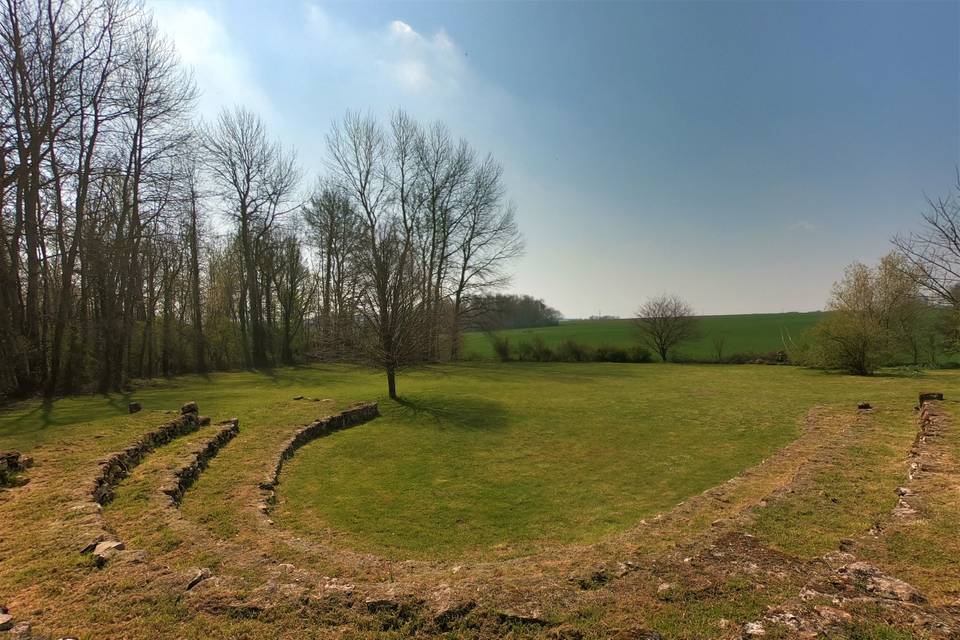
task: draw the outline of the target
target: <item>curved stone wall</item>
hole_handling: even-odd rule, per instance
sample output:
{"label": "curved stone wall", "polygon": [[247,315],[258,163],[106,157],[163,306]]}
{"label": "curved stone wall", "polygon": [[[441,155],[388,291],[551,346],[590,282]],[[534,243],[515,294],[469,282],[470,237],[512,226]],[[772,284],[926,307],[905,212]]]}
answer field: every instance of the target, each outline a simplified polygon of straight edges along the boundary
{"label": "curved stone wall", "polygon": [[186,490],[194,483],[212,458],[216,456],[220,449],[234,438],[239,432],[239,418],[235,418],[219,423],[220,428],[216,434],[200,445],[190,454],[188,463],[170,474],[161,491],[169,496],[172,505],[178,508]]}
{"label": "curved stone wall", "polygon": [[112,454],[99,462],[99,470],[83,500],[72,507],[72,511],[77,512],[81,519],[79,525],[81,529],[79,546],[81,554],[92,553],[96,565],[101,566],[114,554],[125,549],[123,544],[102,517],[102,506],[113,500],[115,487],[143,460],[148,453],[180,436],[196,431],[199,426],[209,424],[210,418],[198,416],[198,408],[196,402],[188,402],[182,408],[178,417],[145,434],[135,443],[118,452]]}
{"label": "curved stone wall", "polygon": [[335,431],[358,425],[369,421],[380,415],[377,403],[366,403],[351,407],[337,414],[315,420],[310,424],[300,428],[285,443],[279,455],[273,468],[259,485],[260,489],[264,492],[263,499],[259,506],[260,512],[267,514],[275,501],[275,489],[284,461],[292,457],[297,449],[315,439],[329,434]]}

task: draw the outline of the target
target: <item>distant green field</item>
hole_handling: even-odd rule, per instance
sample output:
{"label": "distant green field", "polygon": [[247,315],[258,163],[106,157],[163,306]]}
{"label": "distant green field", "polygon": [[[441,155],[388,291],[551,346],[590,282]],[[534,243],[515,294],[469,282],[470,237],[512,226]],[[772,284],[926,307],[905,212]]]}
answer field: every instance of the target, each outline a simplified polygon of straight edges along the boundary
{"label": "distant green field", "polygon": [[[716,336],[724,337],[724,356],[741,353],[757,354],[774,352],[783,349],[783,336],[788,335],[797,339],[816,324],[823,316],[825,312],[789,312],[791,313],[706,316],[699,317],[700,338],[683,345],[677,351],[679,356],[701,360],[712,360],[715,354],[713,341]],[[612,320],[583,320],[567,321],[553,327],[505,330],[497,334],[507,337],[513,346],[525,341],[530,342],[539,336],[547,346],[556,347],[568,339],[592,348],[603,346],[631,348],[640,344],[640,336],[633,320],[629,319]],[[492,359],[495,355],[487,335],[481,332],[471,332],[464,335],[464,354],[479,359]]]}

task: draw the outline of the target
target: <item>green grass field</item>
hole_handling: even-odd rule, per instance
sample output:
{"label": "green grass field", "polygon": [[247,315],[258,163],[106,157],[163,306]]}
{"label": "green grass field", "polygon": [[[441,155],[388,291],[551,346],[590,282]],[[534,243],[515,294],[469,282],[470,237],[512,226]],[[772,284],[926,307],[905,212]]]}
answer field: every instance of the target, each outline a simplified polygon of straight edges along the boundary
{"label": "green grass field", "polygon": [[[751,466],[797,436],[799,420],[817,402],[850,406],[865,397],[875,401],[908,403],[923,382],[897,377],[857,378],[787,367],[722,367],[685,365],[549,364],[514,363],[505,365],[467,365],[431,368],[401,377],[402,405],[385,400],[380,375],[356,368],[326,367],[279,370],[270,376],[249,373],[215,374],[204,380],[191,376],[132,394],[148,408],[174,407],[188,397],[216,417],[236,414],[243,418],[242,443],[263,430],[306,421],[313,407],[288,400],[298,394],[329,396],[339,402],[380,399],[384,416],[373,423],[308,445],[290,462],[281,481],[279,521],[303,533],[335,529],[345,544],[395,557],[509,556],[527,553],[541,546],[596,540],[665,509]],[[98,419],[124,412],[128,397],[63,399],[50,407],[27,405],[0,417],[0,447],[25,449],[96,427]],[[206,504],[196,515],[231,531],[230,512],[214,501],[188,504],[188,511]]]}
{"label": "green grass field", "polygon": [[[639,565],[661,567],[601,592],[617,601],[585,601],[575,610],[545,594],[546,617],[584,631],[584,637],[608,637],[631,616],[673,638],[725,637],[721,619],[746,622],[802,588],[790,580],[754,588],[757,577],[709,556],[712,565],[686,565],[703,537],[743,530],[763,544],[806,562],[889,517],[916,433],[915,394],[929,388],[960,396],[960,371],[859,378],[793,367],[586,363],[475,363],[424,368],[400,376],[401,403],[385,399],[383,375],[365,369],[335,365],[183,377],[144,386],[127,395],[64,398],[50,404],[26,402],[0,413],[0,450],[18,449],[37,458],[29,485],[0,494],[0,535],[0,569],[0,599],[19,612],[28,603],[44,603],[41,630],[97,629],[90,637],[140,637],[163,628],[162,637],[323,637],[325,627],[296,607],[271,609],[270,616],[222,615],[183,596],[183,584],[200,566],[213,569],[217,599],[281,597],[278,585],[321,584],[335,576],[349,584],[405,585],[413,592],[460,579],[459,594],[490,593],[486,607],[497,607],[496,594],[533,594],[545,583],[582,592],[569,574],[629,557]],[[238,415],[242,431],[211,462],[174,514],[166,507],[158,484],[213,427],[183,437],[151,453],[117,489],[116,499],[102,510],[108,524],[132,551],[131,560],[97,571],[77,553],[69,517],[71,495],[84,487],[104,455],[128,445],[187,399],[216,420]],[[862,552],[935,593],[949,593],[960,573],[960,563],[928,542],[956,524],[958,511],[950,488],[922,531],[926,543],[899,536]],[[284,465],[270,522],[257,511],[258,483],[293,430],[317,417],[364,399],[381,402],[381,418],[309,443]],[[357,637],[403,637],[412,627],[384,636],[380,625],[426,624],[411,618],[367,621],[367,608],[324,603],[321,620],[355,620]],[[501,637],[511,629],[480,621],[473,637]],[[657,590],[663,580],[697,590],[677,599]],[[703,493],[740,474],[740,483],[726,487],[718,499]],[[144,403],[143,413],[125,414],[130,399]],[[871,401],[873,412],[858,415],[857,401]],[[461,565],[486,568],[480,573],[455,574]],[[813,408],[818,430],[803,427]],[[795,575],[776,565],[768,575]],[[291,566],[311,577],[289,578]],[[854,631],[836,637],[879,637]],[[640,523],[662,523],[648,532]]]}
{"label": "green grass field", "polygon": [[598,364],[577,365],[516,363],[502,366],[465,366],[412,376],[406,382],[408,406],[386,406],[385,416],[370,425],[307,445],[287,467],[280,490],[280,522],[303,533],[333,528],[353,547],[397,557],[507,556],[528,553],[543,545],[591,542],[649,517],[752,466],[798,435],[801,417],[817,403],[851,407],[863,396],[878,402],[909,404],[922,382],[901,378],[862,379],[786,367]]}
{"label": "green grass field", "polygon": [[[703,316],[699,318],[699,337],[677,349],[680,356],[698,360],[711,360],[715,358],[714,337],[724,337],[724,356],[741,353],[766,354],[784,349],[784,337],[789,336],[798,339],[822,318],[824,312]],[[640,345],[640,336],[634,322],[629,319],[612,320],[584,320],[566,321],[555,327],[506,330],[497,334],[508,338],[513,345],[540,337],[546,345],[554,348],[569,339],[590,347],[609,346],[628,348]],[[480,359],[491,359],[495,356],[488,336],[481,332],[470,332],[464,335],[464,354]]]}

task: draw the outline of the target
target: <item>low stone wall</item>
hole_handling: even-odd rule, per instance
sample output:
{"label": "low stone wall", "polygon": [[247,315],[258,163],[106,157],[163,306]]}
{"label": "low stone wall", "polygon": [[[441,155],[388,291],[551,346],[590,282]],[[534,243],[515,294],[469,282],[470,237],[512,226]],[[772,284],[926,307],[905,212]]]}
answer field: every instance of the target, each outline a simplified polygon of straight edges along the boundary
{"label": "low stone wall", "polygon": [[276,498],[275,487],[278,482],[283,463],[294,455],[295,451],[312,440],[329,434],[335,431],[358,425],[369,421],[380,415],[377,403],[366,403],[351,407],[337,414],[315,420],[310,424],[300,428],[293,435],[284,445],[273,468],[259,485],[260,489],[264,492],[263,499],[259,506],[261,512],[268,513]]}
{"label": "low stone wall", "polygon": [[184,494],[200,475],[212,458],[216,456],[220,449],[234,438],[239,432],[239,418],[235,418],[219,423],[220,428],[215,435],[197,447],[190,455],[188,463],[172,473],[162,487],[161,491],[169,497],[172,505],[178,508]]}
{"label": "low stone wall", "polygon": [[80,516],[81,539],[78,545],[81,553],[92,553],[96,565],[101,566],[113,555],[125,549],[123,544],[102,517],[102,507],[113,499],[116,486],[143,460],[148,453],[182,435],[196,431],[199,426],[209,424],[210,418],[198,416],[198,407],[194,401],[184,404],[178,417],[145,434],[134,444],[99,461],[100,468],[84,498],[71,509]]}
{"label": "low stone wall", "polygon": [[17,474],[22,473],[32,466],[33,462],[32,458],[23,455],[19,452],[15,451],[8,451],[6,452],[0,452],[0,486],[15,485],[17,478]]}
{"label": "low stone wall", "polygon": [[209,424],[209,418],[198,416],[196,403],[188,403],[182,407],[180,416],[143,436],[139,441],[119,452],[113,454],[100,462],[100,471],[94,481],[91,494],[95,502],[103,506],[113,499],[115,486],[129,474],[130,470],[137,466],[148,453],[180,436],[194,431],[203,424]]}

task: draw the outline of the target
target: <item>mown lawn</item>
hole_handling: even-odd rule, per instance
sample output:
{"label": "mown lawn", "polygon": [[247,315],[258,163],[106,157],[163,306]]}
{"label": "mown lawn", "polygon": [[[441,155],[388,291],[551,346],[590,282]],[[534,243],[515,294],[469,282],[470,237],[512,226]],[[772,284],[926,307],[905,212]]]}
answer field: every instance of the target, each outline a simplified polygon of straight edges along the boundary
{"label": "mown lawn", "polygon": [[[49,405],[26,403],[0,414],[0,450],[79,444],[125,414],[127,399],[137,399],[148,409],[171,409],[192,398],[214,419],[240,416],[242,436],[222,454],[224,474],[214,467],[196,488],[203,500],[186,500],[184,511],[224,533],[237,530],[233,510],[214,496],[236,481],[229,462],[235,454],[262,449],[261,457],[273,455],[262,442],[281,442],[292,426],[354,401],[379,400],[384,416],[371,423],[321,439],[303,448],[283,470],[275,519],[280,526],[335,539],[340,544],[397,558],[512,557],[557,544],[594,541],[671,507],[755,464],[798,435],[803,416],[816,403],[848,408],[864,398],[879,406],[911,407],[919,390],[933,386],[946,391],[960,387],[960,376],[948,371],[917,377],[882,376],[858,378],[788,367],[754,366],[508,363],[432,367],[401,376],[402,404],[387,401],[381,374],[356,367],[322,366],[275,370],[269,374],[245,372],[182,377],[109,398],[92,396],[64,399]],[[299,394],[335,401],[331,405],[290,400]],[[140,421],[130,421],[132,437]]]}
{"label": "mown lawn", "polygon": [[[955,399],[960,393],[960,371],[859,378],[783,366],[477,363],[409,371],[400,378],[401,404],[385,399],[383,375],[363,368],[330,365],[176,378],[110,397],[90,396],[20,404],[0,412],[0,450],[18,449],[36,458],[28,485],[0,492],[0,598],[19,616],[30,615],[44,633],[85,637],[328,637],[330,624],[357,625],[354,637],[403,637],[407,626],[388,636],[364,607],[322,609],[305,618],[300,607],[271,609],[270,616],[239,617],[197,607],[202,598],[261,598],[305,571],[306,584],[421,585],[427,594],[451,584],[464,599],[488,593],[477,615],[499,606],[499,593],[523,600],[546,584],[567,585],[585,598],[572,608],[568,599],[544,601],[544,616],[583,631],[585,637],[609,637],[629,621],[677,638],[729,637],[731,619],[739,626],[799,591],[804,577],[764,578],[722,558],[695,567],[670,554],[681,549],[701,563],[700,545],[711,536],[743,531],[793,557],[814,558],[881,521],[889,533],[857,550],[913,580],[937,601],[955,597],[957,566],[943,540],[957,525],[954,485],[938,493],[922,488],[931,515],[925,524],[890,528],[888,523],[917,427],[914,405],[919,390],[938,390]],[[168,508],[159,484],[214,427],[206,427],[155,450],[117,488],[117,498],[102,511],[106,522],[131,550],[131,556],[97,571],[78,550],[71,502],[95,474],[98,459],[133,442],[188,399],[216,420],[239,416],[241,433],[215,457],[176,512]],[[383,417],[310,443],[285,464],[271,521],[258,512],[259,483],[296,427],[362,399],[380,401]],[[569,577],[626,557],[636,563],[637,573],[596,591],[582,591]],[[184,597],[184,586],[199,566],[209,568],[217,578],[198,602]],[[689,499],[751,467],[739,482],[693,500]],[[677,597],[660,595],[658,580],[676,584]],[[815,406],[817,430],[803,432],[803,421]],[[130,398],[144,403],[143,413],[126,415]],[[874,405],[871,413],[859,414],[855,404],[863,399]],[[837,637],[884,637],[880,632],[855,632]],[[485,637],[503,637],[507,629],[494,625]]]}
{"label": "mown lawn", "polygon": [[[661,512],[757,463],[798,435],[804,415],[815,404],[851,409],[864,397],[878,406],[912,407],[918,390],[931,384],[956,386],[957,375],[936,373],[937,381],[899,377],[855,378],[789,367],[516,363],[452,367],[408,377],[404,405],[384,404],[384,416],[373,423],[316,441],[302,449],[284,470],[279,491],[278,523],[306,534],[332,529],[341,544],[397,558],[513,557],[554,545],[593,541]],[[899,420],[897,430],[911,438],[914,427],[909,420]]]}
{"label": "mown lawn", "polygon": [[[715,358],[714,338],[722,337],[724,341],[723,352],[725,357],[738,353],[765,354],[784,349],[784,337],[798,340],[823,317],[823,312],[756,314],[713,316],[703,316],[698,319],[699,337],[678,348],[678,354],[689,359],[710,361]],[[613,320],[579,320],[563,322],[554,327],[506,330],[497,333],[509,340],[514,347],[523,342],[530,342],[538,338],[551,348],[555,348],[565,341],[570,340],[594,348],[601,346],[631,348],[640,344],[640,336],[632,319]],[[469,332],[464,335],[464,353],[479,359],[494,359],[494,353],[488,336],[481,332]]]}

